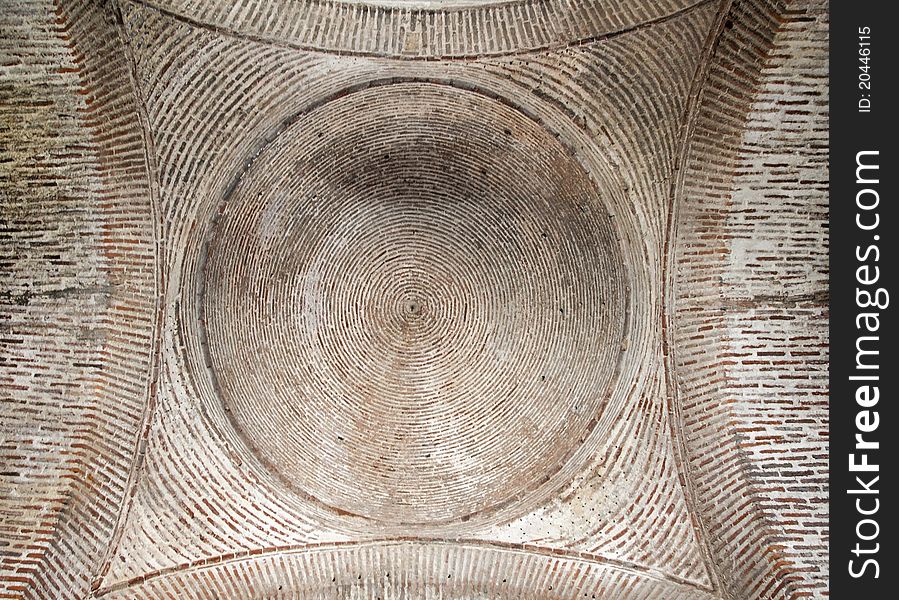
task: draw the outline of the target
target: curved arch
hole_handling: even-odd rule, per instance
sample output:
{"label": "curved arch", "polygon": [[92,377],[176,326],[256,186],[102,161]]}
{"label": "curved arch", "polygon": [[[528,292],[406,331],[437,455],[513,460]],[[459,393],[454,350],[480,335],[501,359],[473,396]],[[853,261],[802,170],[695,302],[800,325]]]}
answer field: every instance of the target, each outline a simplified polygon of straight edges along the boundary
{"label": "curved arch", "polygon": [[[826,75],[826,7],[817,1],[779,2],[733,2],[724,13],[705,83],[699,94],[674,203],[669,238],[668,347],[676,397],[674,408],[698,509],[725,592],[735,598],[784,598],[819,588],[825,580],[827,553],[822,524],[826,525],[826,491],[816,486],[826,479],[826,404],[817,399],[822,390],[800,383],[812,375],[826,380],[820,360],[800,356],[826,357],[826,243],[826,157],[808,141],[811,137],[826,148],[826,127],[814,126],[821,117]],[[789,470],[792,464],[804,464],[815,484],[790,492]],[[790,537],[788,522],[798,515],[809,525],[800,538]],[[771,107],[781,105],[802,127],[787,125]],[[811,277],[799,274],[792,254],[814,269]],[[786,430],[802,428],[801,441],[787,439]],[[798,321],[792,311],[800,311],[811,320]],[[805,48],[814,48],[811,62]]]}
{"label": "curved arch", "polygon": [[589,0],[585,2],[517,0],[430,8],[324,0],[310,0],[303,2],[274,2],[250,4],[240,10],[232,10],[230,6],[186,0],[144,0],[145,4],[171,17],[195,26],[227,31],[239,37],[301,49],[338,54],[395,58],[403,60],[468,59],[475,57],[511,55],[587,43],[672,19],[714,0],[661,0],[645,5],[624,0]]}
{"label": "curved arch", "polygon": [[399,594],[453,593],[453,597],[469,597],[473,594],[485,594],[492,598],[514,600],[524,597],[548,600],[625,597],[631,600],[717,600],[711,593],[687,583],[628,565],[507,545],[453,540],[452,544],[412,539],[378,541],[300,548],[271,548],[264,551],[217,557],[156,573],[100,591],[101,598],[164,597],[176,591],[180,599],[208,598],[211,590],[226,588],[241,598],[259,600],[300,594],[304,598],[328,598],[351,590],[380,591],[384,597]]}
{"label": "curved arch", "polygon": [[[37,72],[48,74],[43,81],[24,83],[23,90],[33,86],[34,101],[8,104],[21,112],[7,122],[23,128],[18,150],[27,165],[12,182],[13,194],[3,196],[3,211],[15,209],[34,232],[14,249],[21,260],[11,272],[10,290],[27,289],[12,312],[1,306],[8,339],[23,338],[22,347],[2,349],[4,367],[27,366],[28,380],[2,378],[2,422],[16,433],[3,440],[15,448],[5,461],[0,502],[10,502],[22,516],[0,524],[5,556],[0,561],[0,587],[30,598],[85,598],[102,569],[134,475],[142,431],[151,410],[158,356],[159,293],[162,283],[156,260],[159,250],[158,211],[138,98],[115,14],[101,3],[86,1],[28,7],[24,37],[2,35],[3,42],[21,44],[14,53],[29,67],[16,66],[27,80]],[[5,204],[7,197],[25,202],[19,207]],[[25,8],[8,16],[23,18]]]}

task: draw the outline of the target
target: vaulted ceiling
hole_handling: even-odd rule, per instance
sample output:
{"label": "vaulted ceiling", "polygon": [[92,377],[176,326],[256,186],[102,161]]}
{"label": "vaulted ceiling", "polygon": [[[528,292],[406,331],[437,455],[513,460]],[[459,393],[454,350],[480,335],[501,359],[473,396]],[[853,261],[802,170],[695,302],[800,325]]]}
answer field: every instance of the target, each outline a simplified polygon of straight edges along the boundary
{"label": "vaulted ceiling", "polygon": [[827,3],[820,0],[588,0],[247,0],[0,0],[0,598],[261,598],[753,600],[827,596]]}

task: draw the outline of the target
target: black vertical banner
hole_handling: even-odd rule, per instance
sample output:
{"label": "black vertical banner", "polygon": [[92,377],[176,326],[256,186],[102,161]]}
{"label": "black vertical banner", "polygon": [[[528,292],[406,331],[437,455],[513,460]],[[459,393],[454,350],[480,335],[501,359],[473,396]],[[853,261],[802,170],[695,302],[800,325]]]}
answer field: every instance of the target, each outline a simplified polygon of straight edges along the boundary
{"label": "black vertical banner", "polygon": [[894,3],[833,0],[830,5],[830,188],[831,233],[830,388],[831,516],[830,529],[831,597],[838,600],[857,598],[872,600],[899,597],[899,563],[896,550],[899,538],[896,528],[899,421],[896,410],[899,373],[895,304],[899,302],[896,286],[896,251],[899,226],[896,209],[897,143],[895,136],[895,114],[899,107],[896,85],[899,69]]}

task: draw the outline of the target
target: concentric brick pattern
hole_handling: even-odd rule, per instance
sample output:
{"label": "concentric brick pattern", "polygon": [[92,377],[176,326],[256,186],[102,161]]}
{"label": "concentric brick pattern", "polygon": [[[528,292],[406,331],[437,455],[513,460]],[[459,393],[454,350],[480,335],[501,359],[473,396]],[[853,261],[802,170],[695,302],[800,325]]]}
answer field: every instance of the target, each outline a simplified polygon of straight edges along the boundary
{"label": "concentric brick pattern", "polygon": [[[706,33],[715,11],[708,4],[686,14],[580,48],[548,51],[532,56],[487,59],[469,64],[387,60],[304,53],[242,38],[232,38],[146,8],[129,6],[123,15],[137,58],[137,77],[144,85],[160,171],[162,201],[171,277],[162,390],[148,445],[145,469],[103,586],[115,586],[225,555],[383,536],[385,528],[347,514],[339,516],[284,489],[284,485],[259,468],[221,409],[221,400],[203,372],[205,351],[192,327],[197,322],[194,275],[202,258],[204,233],[236,180],[296,116],[360,89],[405,81],[429,82],[466,89],[512,106],[558,138],[588,173],[613,218],[628,279],[629,334],[622,346],[619,380],[594,430],[609,434],[587,436],[578,449],[589,463],[569,459],[551,481],[524,499],[462,521],[414,528],[440,544],[468,538],[502,541],[517,549],[540,548],[658,574],[702,592],[712,585],[680,481],[669,435],[657,320],[661,307],[659,268],[668,182],[678,146],[678,130]],[[674,56],[666,49],[679,42],[690,49]],[[579,78],[557,77],[559,72],[582,73]],[[398,526],[390,535],[409,535]],[[632,111],[614,110],[631,103]]]}
{"label": "concentric brick pattern", "polygon": [[743,600],[826,596],[826,262],[826,9],[818,1],[310,0],[283,1],[131,0],[4,0],[0,88],[3,264],[0,312],[0,596],[42,598],[580,598]]}
{"label": "concentric brick pattern", "polygon": [[529,118],[495,99],[443,85],[408,83],[371,88],[337,99],[295,121],[255,159],[233,193],[225,199],[208,247],[201,311],[219,395],[247,442],[291,486],[340,511],[397,524],[462,519],[497,504],[507,503],[548,480],[598,422],[619,355],[625,315],[623,273],[609,215],[589,177],[556,139]]}

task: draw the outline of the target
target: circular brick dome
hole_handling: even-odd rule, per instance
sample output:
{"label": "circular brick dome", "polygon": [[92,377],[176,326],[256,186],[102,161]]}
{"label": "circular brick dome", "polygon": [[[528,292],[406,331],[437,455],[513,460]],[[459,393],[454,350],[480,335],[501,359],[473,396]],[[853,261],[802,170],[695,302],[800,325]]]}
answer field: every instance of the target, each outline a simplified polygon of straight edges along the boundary
{"label": "circular brick dome", "polygon": [[474,514],[514,503],[549,482],[595,428],[611,386],[624,328],[625,280],[611,221],[590,178],[557,138],[518,110],[480,93],[432,83],[408,82],[370,88],[340,96],[295,119],[255,157],[223,203],[207,245],[200,310],[210,366],[223,407],[236,431],[259,461],[294,491],[335,511],[390,525],[425,525],[469,520]]}

